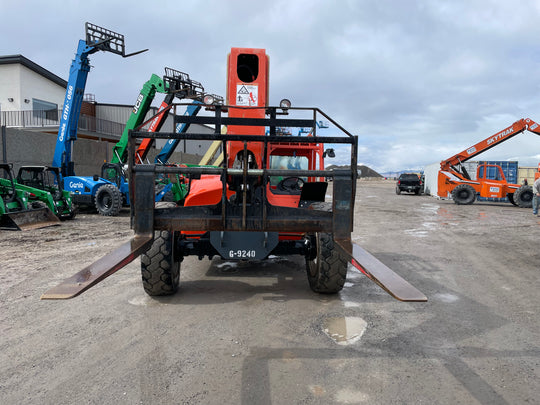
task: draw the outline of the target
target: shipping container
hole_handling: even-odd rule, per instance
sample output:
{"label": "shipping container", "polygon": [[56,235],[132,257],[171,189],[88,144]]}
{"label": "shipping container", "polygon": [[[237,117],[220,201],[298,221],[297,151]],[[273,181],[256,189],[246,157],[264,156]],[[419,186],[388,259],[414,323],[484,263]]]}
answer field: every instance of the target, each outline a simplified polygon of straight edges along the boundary
{"label": "shipping container", "polygon": [[538,167],[519,167],[518,170],[518,184],[523,184],[524,180],[527,179],[529,186],[533,183],[535,178],[535,174],[538,173]]}
{"label": "shipping container", "polygon": [[470,179],[472,180],[476,180],[477,178],[477,170],[479,163],[478,161],[468,161],[462,163],[461,166],[463,166],[469,175]]}

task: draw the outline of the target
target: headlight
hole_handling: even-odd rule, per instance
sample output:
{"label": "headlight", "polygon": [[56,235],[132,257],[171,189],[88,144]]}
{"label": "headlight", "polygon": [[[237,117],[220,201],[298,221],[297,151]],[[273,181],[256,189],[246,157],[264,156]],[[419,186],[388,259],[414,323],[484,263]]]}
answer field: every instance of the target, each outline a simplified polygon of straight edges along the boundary
{"label": "headlight", "polygon": [[291,101],[287,99],[282,99],[280,102],[280,107],[285,110],[291,107]]}
{"label": "headlight", "polygon": [[223,105],[224,99],[223,101],[223,97],[220,96],[215,94],[205,94],[203,98],[203,103],[206,105]]}

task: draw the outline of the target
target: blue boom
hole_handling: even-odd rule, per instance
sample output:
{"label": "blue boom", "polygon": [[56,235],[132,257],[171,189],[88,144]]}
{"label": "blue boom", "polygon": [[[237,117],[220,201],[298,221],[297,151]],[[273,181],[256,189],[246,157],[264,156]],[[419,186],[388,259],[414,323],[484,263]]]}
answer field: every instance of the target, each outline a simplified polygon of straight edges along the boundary
{"label": "blue boom", "polygon": [[72,159],[72,146],[77,137],[77,127],[88,74],[90,70],[90,61],[88,56],[98,51],[108,51],[126,57],[132,56],[146,51],[147,49],[126,55],[125,51],[124,36],[122,35],[86,22],[86,40],[79,40],[75,58],[72,62],[64,103],[52,165],[59,168],[62,176],[74,176],[74,163]]}
{"label": "blue boom", "polygon": [[[178,139],[169,139],[164,146],[159,154],[155,157],[155,163],[160,164],[167,164],[169,159],[176,148],[180,140]],[[184,114],[186,116],[196,116],[199,111],[203,105],[203,103],[199,101],[194,101],[192,104],[188,105]],[[179,123],[176,128],[176,133],[184,133],[189,129],[190,124],[184,123],[181,124]]]}

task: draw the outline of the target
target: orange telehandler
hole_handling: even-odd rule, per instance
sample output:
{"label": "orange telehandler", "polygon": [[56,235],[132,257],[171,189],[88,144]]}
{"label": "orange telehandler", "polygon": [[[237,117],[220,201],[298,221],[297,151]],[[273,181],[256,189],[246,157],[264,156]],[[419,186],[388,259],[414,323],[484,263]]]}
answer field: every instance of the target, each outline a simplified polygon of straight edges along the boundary
{"label": "orange telehandler", "polygon": [[527,118],[518,120],[510,126],[455,155],[441,162],[438,177],[438,197],[451,197],[456,204],[472,204],[476,200],[476,196],[492,198],[502,198],[507,197],[512,204],[524,208],[532,207],[532,188],[527,185],[512,184],[507,182],[501,167],[497,165],[485,164],[480,164],[477,169],[477,175],[474,181],[463,165],[463,163],[526,130],[540,135],[539,124]]}
{"label": "orange telehandler", "polygon": [[[211,116],[177,115],[174,109],[174,123],[213,125],[214,133],[143,132],[131,130],[129,141],[129,168],[131,211],[131,223],[135,233],[134,238],[44,294],[41,299],[62,299],[74,297],[107,277],[141,255],[142,284],[146,293],[152,296],[174,294],[178,289],[181,263],[186,256],[211,257],[217,256],[227,260],[264,260],[273,255],[299,255],[305,259],[308,283],[314,292],[330,294],[339,292],[344,287],[349,263],[399,301],[427,301],[426,296],[351,240],[356,188],[358,137],[351,134],[318,108],[293,108],[289,100],[283,99],[279,106],[269,106],[269,59],[264,49],[232,48],[228,58],[227,103],[210,106]],[[223,166],[180,167],[150,164],[136,164],[135,149],[139,138],[220,141],[223,146]],[[154,204],[155,176],[178,174],[187,182],[188,195],[182,201],[163,207]],[[350,164],[344,169],[325,170],[324,158],[333,156],[333,149],[324,145],[345,144],[350,150]],[[321,115],[334,126],[337,136],[320,136],[316,133],[317,119]],[[280,128],[311,128],[307,136],[292,136],[293,131],[283,132]],[[327,196],[328,179],[332,179],[332,196]]]}

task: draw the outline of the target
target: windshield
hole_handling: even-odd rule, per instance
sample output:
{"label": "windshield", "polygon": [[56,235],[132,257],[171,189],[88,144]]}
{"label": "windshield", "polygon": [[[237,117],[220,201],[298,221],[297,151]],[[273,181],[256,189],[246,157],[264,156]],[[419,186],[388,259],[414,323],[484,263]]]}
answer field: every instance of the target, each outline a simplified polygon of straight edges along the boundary
{"label": "windshield", "polygon": [[415,174],[402,174],[400,177],[401,180],[412,180],[416,181],[419,180],[419,176]]}
{"label": "windshield", "polygon": [[[271,155],[269,165],[271,169],[290,170],[308,170],[308,158],[303,156],[293,156]],[[285,176],[270,176],[270,185],[277,185]]]}

